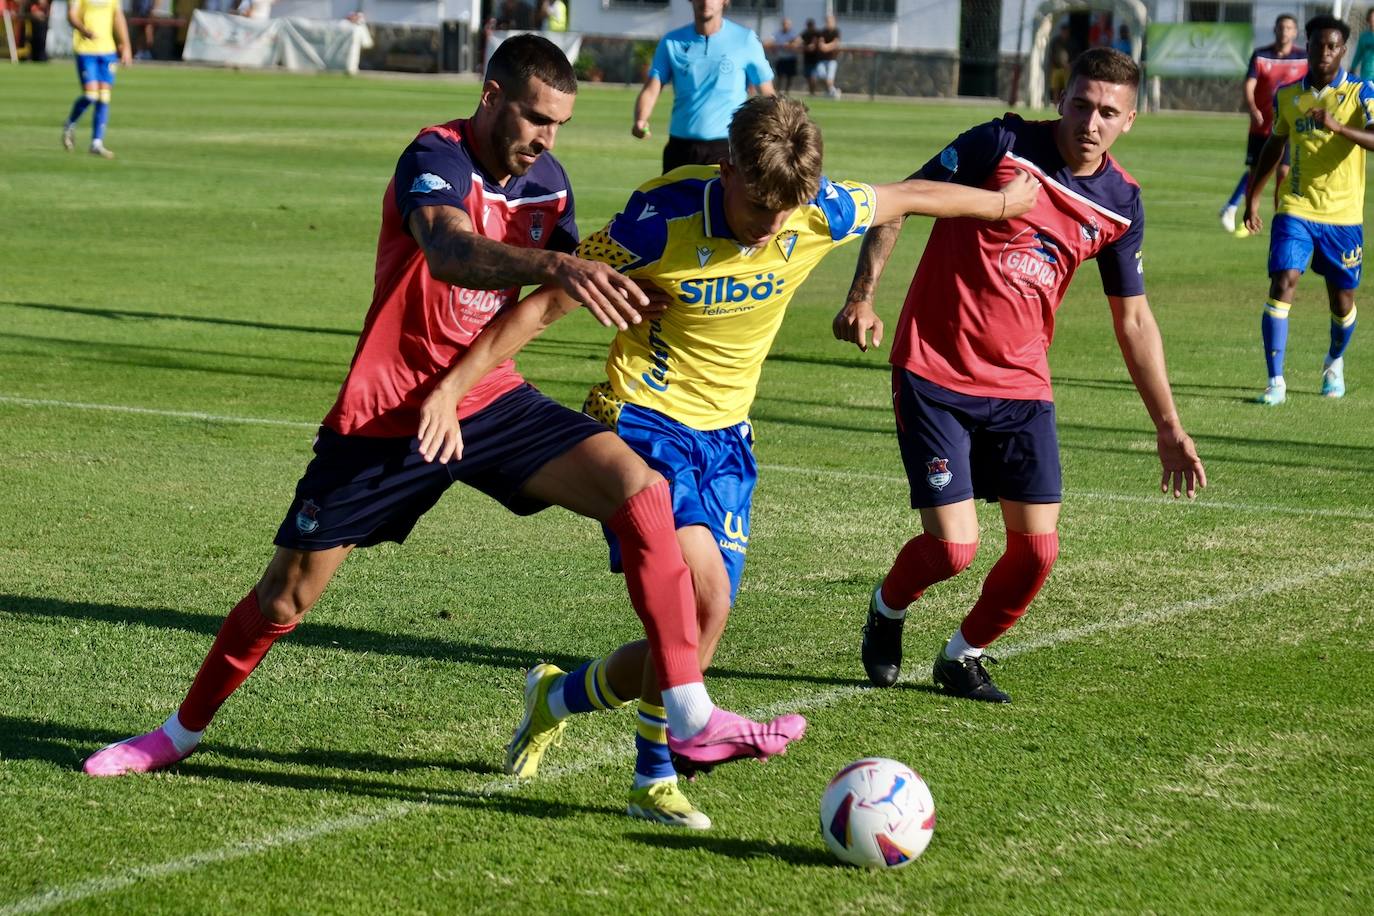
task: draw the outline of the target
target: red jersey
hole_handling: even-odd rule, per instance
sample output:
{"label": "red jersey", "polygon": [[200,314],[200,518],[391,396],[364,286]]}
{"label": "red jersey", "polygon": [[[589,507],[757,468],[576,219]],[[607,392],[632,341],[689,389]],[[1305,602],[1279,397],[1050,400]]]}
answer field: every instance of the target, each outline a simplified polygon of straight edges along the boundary
{"label": "red jersey", "polygon": [[[382,220],[377,249],[374,294],[347,378],[323,424],[342,434],[381,437],[416,436],[420,406],[437,376],[455,362],[487,324],[519,297],[519,286],[498,290],[469,290],[432,278],[423,253],[407,227],[412,211],[424,206],[452,206],[467,212],[477,234],[515,246],[573,251],[577,243],[573,199],[565,171],[549,153],[541,156],[524,176],[510,178],[504,187],[487,177],[477,162],[465,119],[424,129],[401,156],[382,203]],[[508,359],[479,381],[458,405],[458,417],[468,417],[524,382]]]}
{"label": "red jersey", "polygon": [[995,189],[1010,181],[1019,171],[1029,172],[1043,183],[1035,206],[1021,217],[995,222],[967,218],[937,219],[908,292],[893,343],[891,362],[943,387],[970,396],[1052,401],[1047,352],[1052,339],[1056,311],[1078,266],[1086,259],[1097,259],[1105,294],[1113,297],[1144,294],[1141,249],[1144,216],[1138,184],[1108,155],[1094,175],[1073,176],[1054,145],[1054,122],[1026,122],[1013,113],[967,131],[922,168],[917,177]]}
{"label": "red jersey", "polygon": [[1254,95],[1255,102],[1263,117],[1262,125],[1257,128],[1251,123],[1250,134],[1268,136],[1272,131],[1274,116],[1274,96],[1279,87],[1299,80],[1306,76],[1308,67],[1308,56],[1305,48],[1294,45],[1287,54],[1280,54],[1274,44],[1255,49],[1249,62],[1246,78],[1256,80]]}

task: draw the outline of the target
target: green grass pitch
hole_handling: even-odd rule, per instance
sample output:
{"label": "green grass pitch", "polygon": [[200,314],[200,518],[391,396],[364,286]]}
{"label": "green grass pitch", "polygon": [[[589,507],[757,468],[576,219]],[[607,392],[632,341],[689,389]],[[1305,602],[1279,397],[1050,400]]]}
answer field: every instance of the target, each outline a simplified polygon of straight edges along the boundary
{"label": "green grass pitch", "polygon": [[[452,490],[407,543],[357,553],[299,632],[279,645],[218,718],[201,751],[170,773],[102,782],[79,774],[80,759],[98,746],[156,725],[179,701],[223,615],[254,581],[308,454],[313,427],[334,399],[370,296],[380,199],[397,155],[420,127],[471,113],[475,85],[413,79],[305,77],[144,67],[121,72],[107,141],[119,159],[96,158],[60,150],[59,127],[77,89],[67,62],[0,71],[0,193],[5,257],[0,268],[0,912],[1041,912],[1374,911],[1374,693],[1374,364],[1365,328],[1346,359],[1350,395],[1336,403],[1316,395],[1328,324],[1321,283],[1305,278],[1293,311],[1287,406],[1268,410],[1247,402],[1263,384],[1257,320],[1266,289],[1266,240],[1226,238],[1214,214],[1240,171],[1245,125],[1238,116],[1143,115],[1115,151],[1146,191],[1148,280],[1183,418],[1207,463],[1211,487],[1191,506],[1160,497],[1152,429],[1119,359],[1095,266],[1087,266],[1063,306],[1053,352],[1067,492],[1059,566],[1024,620],[999,646],[998,680],[1017,700],[1005,709],[943,699],[928,687],[929,659],[963,614],[1002,544],[992,507],[975,567],[924,597],[907,624],[907,681],[888,691],[865,690],[856,645],[869,590],[915,527],[893,437],[884,354],[860,354],[829,339],[829,323],[847,285],[858,246],[833,255],[796,300],[766,369],[754,413],[762,471],[745,587],[708,682],[720,703],[757,714],[804,710],[811,731],[785,758],[724,768],[687,788],[716,827],[692,836],[625,819],[633,725],[628,713],[576,719],[539,780],[515,787],[500,772],[501,749],[520,713],[521,669],[538,658],[574,664],[638,633],[620,581],[606,572],[598,528],[558,510],[520,521],[471,491]],[[928,779],[940,814],[925,857],[898,873],[868,873],[833,864],[817,832],[817,802],[829,774],[857,757],[878,754],[907,761]],[[999,108],[817,100],[831,176],[890,181],[907,175],[955,134]],[[601,226],[638,182],[655,175],[669,104],[661,103],[651,143],[629,137],[631,90],[588,87],[557,146],[574,182],[583,232]],[[519,360],[525,375],[571,406],[601,377],[607,334],[583,313],[559,323]],[[881,290],[890,329],[929,221],[910,221]]]}

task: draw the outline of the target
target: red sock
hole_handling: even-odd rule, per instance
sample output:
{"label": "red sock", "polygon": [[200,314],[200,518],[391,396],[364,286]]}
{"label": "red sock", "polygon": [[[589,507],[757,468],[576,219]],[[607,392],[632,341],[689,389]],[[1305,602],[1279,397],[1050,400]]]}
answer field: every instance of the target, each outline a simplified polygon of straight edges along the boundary
{"label": "red sock", "polygon": [[882,585],[882,600],[890,608],[897,610],[905,608],[917,599],[929,586],[957,575],[970,565],[977,551],[978,543],[959,543],[938,539],[926,532],[907,542],[899,553]]}
{"label": "red sock", "polygon": [[662,481],[635,494],[606,523],[619,539],[626,582],[632,603],[645,628],[661,689],[702,680],[698,656],[698,631],[694,591],[689,570],[682,557],[673,516],[669,484]]}
{"label": "red sock", "polygon": [[226,618],[189,691],[178,712],[178,719],[185,728],[192,731],[201,731],[207,726],[225,700],[239,687],[267,653],[275,641],[293,630],[296,624],[282,625],[271,623],[262,615],[255,589],[236,605]]}
{"label": "red sock", "polygon": [[984,583],[980,597],[961,625],[961,633],[970,645],[981,648],[989,645],[1017,622],[1043,585],[1058,555],[1058,532],[1036,535],[1007,531],[1007,550],[990,571]]}

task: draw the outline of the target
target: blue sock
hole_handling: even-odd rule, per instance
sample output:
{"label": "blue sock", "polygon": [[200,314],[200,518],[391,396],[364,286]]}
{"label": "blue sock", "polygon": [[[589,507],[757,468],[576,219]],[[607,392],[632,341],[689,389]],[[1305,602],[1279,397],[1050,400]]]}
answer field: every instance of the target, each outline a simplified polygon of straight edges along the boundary
{"label": "blue sock", "polygon": [[1238,207],[1243,198],[1248,187],[1249,173],[1247,170],[1241,177],[1227,203],[1227,207]]}
{"label": "blue sock", "polygon": [[564,676],[555,689],[560,691],[563,704],[570,713],[581,713],[616,708],[625,705],[626,701],[619,699],[611,689],[606,679],[604,658],[588,662]]}
{"label": "blue sock", "polygon": [[1266,302],[1262,318],[1262,336],[1264,345],[1267,373],[1269,378],[1282,377],[1288,330],[1288,315],[1291,305],[1271,298]]}
{"label": "blue sock", "polygon": [[76,100],[67,119],[67,126],[74,125],[84,113],[91,104],[93,100],[81,94]]}
{"label": "blue sock", "polygon": [[635,739],[636,752],[635,775],[636,787],[673,778],[676,774],[671,762],[667,739],[667,721],[665,708],[641,700],[638,707],[637,733]]}
{"label": "blue sock", "polygon": [[1352,338],[1356,325],[1357,311],[1352,305],[1351,311],[1342,319],[1332,314],[1330,329],[1330,346],[1328,354],[1329,361],[1333,361],[1342,357]]}
{"label": "blue sock", "polygon": [[104,135],[108,120],[108,115],[109,103],[102,101],[95,102],[93,133],[92,138],[93,143],[103,142]]}

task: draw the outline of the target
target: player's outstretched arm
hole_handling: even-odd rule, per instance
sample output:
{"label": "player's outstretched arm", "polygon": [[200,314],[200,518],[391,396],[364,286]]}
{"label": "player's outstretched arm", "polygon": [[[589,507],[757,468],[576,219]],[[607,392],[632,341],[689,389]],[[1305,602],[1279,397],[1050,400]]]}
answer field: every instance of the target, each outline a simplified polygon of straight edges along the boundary
{"label": "player's outstretched arm", "polygon": [[1157,449],[1162,466],[1161,491],[1179,497],[1185,492],[1190,499],[1195,498],[1196,490],[1206,486],[1205,469],[1192,440],[1185,432],[1177,413],[1168,379],[1161,336],[1146,297],[1141,295],[1123,297],[1109,296],[1116,337],[1131,378],[1157,430]]}
{"label": "player's outstretched arm", "polygon": [[883,337],[883,322],[873,309],[873,300],[880,278],[902,229],[903,219],[894,219],[880,224],[874,224],[864,236],[851,285],[844,304],[832,321],[832,333],[837,340],[853,343],[862,351],[868,350],[870,333],[873,347],[880,347]]}
{"label": "player's outstretched arm", "polygon": [[435,279],[470,289],[504,289],[512,286],[555,285],[589,308],[606,325],[608,316],[620,316],[620,320],[612,322],[623,328],[625,320],[638,321],[637,308],[648,305],[648,299],[635,283],[605,264],[550,250],[522,248],[484,237],[476,233],[467,213],[456,206],[419,207],[410,215],[409,228],[425,256],[430,273]]}
{"label": "player's outstretched arm", "polygon": [[556,320],[576,308],[578,303],[557,287],[543,287],[504,312],[488,324],[456,361],[441,375],[421,406],[418,433],[421,455],[428,461],[445,462],[462,457],[462,439],[457,413],[458,405],[469,390],[498,365],[515,354]]}
{"label": "player's outstretched arm", "polygon": [[899,183],[875,186],[876,199],[874,225],[908,215],[924,215],[938,217],[970,217],[993,221],[1021,216],[1035,205],[1040,185],[1039,180],[1020,170],[1018,175],[996,192],[949,182],[913,178]]}
{"label": "player's outstretched arm", "polygon": [[1245,204],[1244,225],[1253,234],[1259,233],[1263,227],[1263,220],[1259,213],[1258,201],[1265,185],[1281,160],[1288,139],[1277,134],[1271,134],[1252,168],[1246,191]]}

